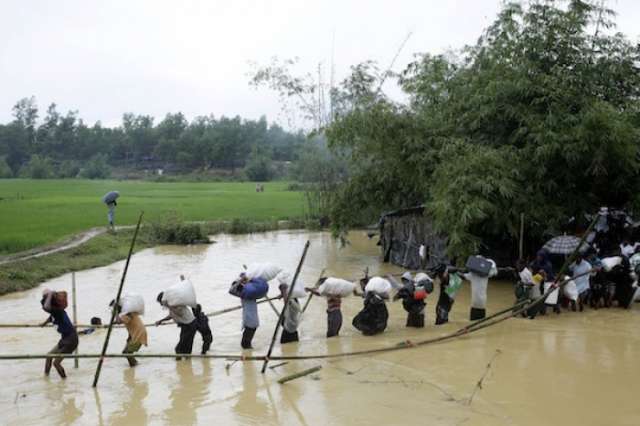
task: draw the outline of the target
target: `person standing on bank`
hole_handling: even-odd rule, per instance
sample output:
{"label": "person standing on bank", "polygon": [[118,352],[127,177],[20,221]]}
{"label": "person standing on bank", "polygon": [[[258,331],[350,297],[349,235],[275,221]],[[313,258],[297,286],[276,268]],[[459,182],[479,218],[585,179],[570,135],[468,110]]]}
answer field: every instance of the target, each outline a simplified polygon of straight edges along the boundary
{"label": "person standing on bank", "polygon": [[[78,345],[78,335],[73,324],[65,311],[66,303],[66,293],[62,292],[57,293],[46,288],[43,292],[43,296],[41,301],[42,309],[51,315],[40,325],[44,327],[51,322],[57,326],[57,330],[61,337],[59,341],[48,354],[70,354],[74,352]],[[49,376],[52,364],[62,379],[66,379],[66,373],[62,365],[63,358],[57,356],[55,359],[48,357],[45,362],[45,375]]]}
{"label": "person standing on bank", "polygon": [[103,196],[102,201],[107,205],[108,209],[108,219],[109,229],[113,232],[115,232],[115,208],[117,205],[117,201],[116,201],[119,196],[119,191],[111,191]]}

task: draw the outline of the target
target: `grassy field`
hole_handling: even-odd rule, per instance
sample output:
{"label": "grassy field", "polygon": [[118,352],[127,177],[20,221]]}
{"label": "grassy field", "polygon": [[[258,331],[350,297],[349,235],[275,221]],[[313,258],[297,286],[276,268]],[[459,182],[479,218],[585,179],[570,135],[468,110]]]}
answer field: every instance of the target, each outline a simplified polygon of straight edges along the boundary
{"label": "grassy field", "polygon": [[100,199],[107,191],[116,190],[121,193],[116,211],[116,225],[134,225],[140,211],[144,209],[146,222],[156,219],[169,212],[176,211],[186,220],[195,221],[229,220],[236,218],[260,221],[299,218],[303,213],[303,195],[299,192],[286,191],[287,183],[282,182],[266,183],[264,193],[255,193],[255,183],[160,183],[137,181],[46,180],[12,179],[0,179],[0,254],[8,254],[52,243],[79,232],[97,226],[107,226],[107,209]]}

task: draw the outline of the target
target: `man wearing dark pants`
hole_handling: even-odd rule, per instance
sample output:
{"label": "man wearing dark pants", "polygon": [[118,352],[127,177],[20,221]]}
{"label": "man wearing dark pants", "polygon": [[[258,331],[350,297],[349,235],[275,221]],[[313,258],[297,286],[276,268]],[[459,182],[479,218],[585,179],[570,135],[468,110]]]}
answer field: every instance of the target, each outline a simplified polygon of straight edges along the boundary
{"label": "man wearing dark pants", "polygon": [[[192,352],[193,341],[197,330],[197,321],[191,309],[186,306],[169,306],[164,302],[162,300],[164,294],[162,292],[158,294],[157,301],[163,306],[169,308],[169,314],[165,317],[155,323],[157,327],[163,322],[172,319],[174,320],[180,329],[180,334],[179,341],[175,348],[176,354],[191,354]],[[180,360],[181,356],[175,359]]]}
{"label": "man wearing dark pants", "polygon": [[206,354],[210,348],[213,339],[211,330],[209,324],[209,320],[207,316],[202,312],[202,308],[200,304],[193,308],[193,313],[196,319],[196,328],[197,332],[201,335],[203,341],[201,354]]}

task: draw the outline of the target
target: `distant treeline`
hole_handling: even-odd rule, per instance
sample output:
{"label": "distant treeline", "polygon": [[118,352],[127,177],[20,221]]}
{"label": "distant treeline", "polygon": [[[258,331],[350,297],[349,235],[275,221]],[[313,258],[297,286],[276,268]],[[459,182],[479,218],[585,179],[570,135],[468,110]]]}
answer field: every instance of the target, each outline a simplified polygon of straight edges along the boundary
{"label": "distant treeline", "polygon": [[269,125],[265,117],[255,120],[207,116],[197,117],[189,122],[182,113],[168,114],[157,125],[153,116],[124,113],[121,126],[104,128],[99,121],[90,127],[80,118],[77,111],[70,111],[65,114],[59,113],[54,103],[49,106],[42,121],[35,98],[31,97],[19,100],[13,108],[14,121],[0,126],[0,177],[32,177],[37,178],[82,176],[92,178],[108,177],[111,167],[130,169],[163,169],[178,173],[190,173],[197,170],[223,169],[234,176],[241,168],[251,180],[269,180],[274,173],[271,161],[293,161],[306,139],[302,133],[290,133],[275,124]]}

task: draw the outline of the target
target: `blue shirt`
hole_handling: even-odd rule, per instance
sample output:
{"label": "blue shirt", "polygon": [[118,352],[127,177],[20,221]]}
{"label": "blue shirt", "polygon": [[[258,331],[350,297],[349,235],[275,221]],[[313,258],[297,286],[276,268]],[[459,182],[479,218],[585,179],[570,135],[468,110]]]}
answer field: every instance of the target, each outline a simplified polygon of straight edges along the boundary
{"label": "blue shirt", "polygon": [[242,298],[241,301],[242,306],[242,310],[243,328],[257,328],[259,325],[259,320],[258,313],[257,304],[256,300],[246,299]]}
{"label": "blue shirt", "polygon": [[65,310],[59,309],[55,309],[51,311],[51,317],[53,324],[57,325],[57,330],[63,338],[76,333],[75,329],[72,323],[67,314]]}

